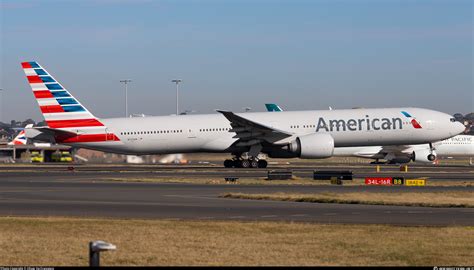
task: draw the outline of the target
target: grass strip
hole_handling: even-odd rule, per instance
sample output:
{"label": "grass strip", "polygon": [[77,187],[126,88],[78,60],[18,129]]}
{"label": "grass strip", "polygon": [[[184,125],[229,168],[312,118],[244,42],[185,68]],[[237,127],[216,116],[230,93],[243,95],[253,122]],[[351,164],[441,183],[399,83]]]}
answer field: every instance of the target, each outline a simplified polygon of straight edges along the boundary
{"label": "grass strip", "polygon": [[333,193],[326,192],[324,193],[278,193],[258,194],[236,193],[226,193],[219,196],[223,198],[262,200],[287,201],[302,202],[321,203],[355,204],[378,205],[413,206],[425,207],[452,208],[450,207],[463,208],[474,208],[474,193],[467,191],[454,191],[452,192],[404,192],[390,193],[386,192],[382,193],[371,192]]}

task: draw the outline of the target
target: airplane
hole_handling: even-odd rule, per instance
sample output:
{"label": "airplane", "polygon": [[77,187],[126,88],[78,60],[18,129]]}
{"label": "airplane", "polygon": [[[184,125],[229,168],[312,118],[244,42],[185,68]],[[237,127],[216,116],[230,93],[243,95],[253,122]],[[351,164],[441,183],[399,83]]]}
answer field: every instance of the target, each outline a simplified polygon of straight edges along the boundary
{"label": "airplane", "polygon": [[[352,147],[336,147],[334,150],[333,156],[351,156],[371,159],[375,159],[375,164],[382,163],[378,160],[383,159],[392,164],[397,163],[406,163],[413,161],[431,163],[435,161],[437,157],[474,157],[474,136],[468,135],[458,135],[451,138],[433,143],[432,145],[435,150],[431,153],[435,156],[430,156],[430,146],[425,144],[419,145],[378,146]],[[276,111],[283,111],[277,104],[265,104],[267,110],[278,108]]]}
{"label": "airplane", "polygon": [[[232,154],[233,158],[224,161],[224,167],[267,167],[267,161],[258,158],[259,153],[264,153],[273,158],[286,158],[297,157],[307,159],[329,158],[334,154],[334,147],[391,145],[428,143],[452,137],[464,131],[465,127],[451,116],[437,111],[419,108],[395,108],[301,111],[235,113],[223,110],[217,110],[218,114],[200,114],[128,118],[97,118],[75,98],[49,73],[35,61],[21,63],[48,127],[39,127],[26,129],[26,137],[34,140],[50,142],[112,153],[138,155],[203,152]],[[248,158],[242,158],[242,153],[247,153]]]}
{"label": "airplane", "polygon": [[[24,127],[12,141],[7,144],[8,145],[12,146],[15,145],[28,145],[29,143],[27,138],[25,134],[25,129],[31,129],[33,126],[33,124],[29,124]],[[33,142],[34,147],[51,147],[51,144],[49,143],[41,143]]]}
{"label": "airplane", "polygon": [[276,104],[272,103],[269,103],[265,104],[267,111],[272,112],[277,112],[284,111]]}
{"label": "airplane", "polygon": [[25,129],[21,130],[13,140],[6,145],[9,145],[11,146],[16,145],[26,145],[27,143],[27,139],[25,135]]}

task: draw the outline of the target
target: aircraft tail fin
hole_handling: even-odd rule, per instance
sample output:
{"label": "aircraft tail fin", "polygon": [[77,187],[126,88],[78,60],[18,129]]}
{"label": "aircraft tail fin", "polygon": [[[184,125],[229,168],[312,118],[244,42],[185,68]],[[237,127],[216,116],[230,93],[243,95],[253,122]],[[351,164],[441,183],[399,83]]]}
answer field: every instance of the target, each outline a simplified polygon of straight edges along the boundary
{"label": "aircraft tail fin", "polygon": [[268,103],[270,104],[265,104],[265,105],[267,109],[267,111],[271,112],[282,111],[283,111],[278,105],[273,103]]}
{"label": "aircraft tail fin", "polygon": [[12,141],[7,144],[10,145],[26,145],[27,143],[27,138],[25,136],[25,132],[23,129]]}
{"label": "aircraft tail fin", "polygon": [[65,129],[79,127],[99,127],[104,125],[91,113],[75,98],[55,79],[42,67],[35,61],[21,63],[28,80],[41,111],[47,123],[50,128],[63,128]]}

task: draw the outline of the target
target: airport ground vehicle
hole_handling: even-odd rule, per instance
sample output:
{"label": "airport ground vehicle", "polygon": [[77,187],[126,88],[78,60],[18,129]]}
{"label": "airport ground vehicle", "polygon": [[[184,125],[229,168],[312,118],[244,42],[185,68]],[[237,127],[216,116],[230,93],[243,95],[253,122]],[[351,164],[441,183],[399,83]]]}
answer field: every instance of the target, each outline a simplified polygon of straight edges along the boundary
{"label": "airport ground vehicle", "polygon": [[54,152],[51,156],[51,161],[56,162],[72,162],[73,160],[71,153],[67,151],[56,151],[58,152]]}
{"label": "airport ground vehicle", "polygon": [[36,163],[43,163],[44,161],[44,156],[38,151],[32,151],[31,154],[31,162]]}
{"label": "airport ground vehicle", "polygon": [[[452,137],[462,132],[466,128],[448,114],[432,110],[417,108],[395,108],[301,111],[281,112],[277,114],[268,112],[236,114],[230,111],[218,110],[219,114],[159,116],[155,117],[123,118],[99,119],[91,113],[42,67],[36,62],[23,62],[22,66],[48,127],[25,129],[26,137],[34,140],[51,142],[113,153],[138,155],[199,152],[210,152],[231,153],[235,157],[224,162],[225,167],[267,167],[267,162],[258,158],[259,153],[264,153],[273,158],[286,158],[295,157],[311,159],[332,157],[335,147],[413,144],[428,143]],[[247,153],[251,157],[247,159],[242,158],[242,153]]]}

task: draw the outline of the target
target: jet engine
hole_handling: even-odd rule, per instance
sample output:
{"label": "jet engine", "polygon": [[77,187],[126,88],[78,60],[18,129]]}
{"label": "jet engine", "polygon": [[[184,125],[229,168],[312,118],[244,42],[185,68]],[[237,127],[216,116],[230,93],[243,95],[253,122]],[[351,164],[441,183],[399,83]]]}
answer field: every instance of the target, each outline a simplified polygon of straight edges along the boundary
{"label": "jet engine", "polygon": [[311,159],[327,158],[333,156],[334,146],[334,140],[331,135],[323,133],[314,133],[299,137],[295,140],[282,148],[277,150],[274,149],[268,152],[269,156],[274,158],[291,157],[298,157],[302,158]]}
{"label": "jet engine", "polygon": [[430,163],[436,160],[436,155],[434,151],[430,151],[430,149],[420,149],[422,150],[417,150],[413,151],[412,156],[412,161]]}

